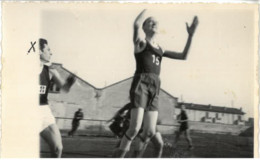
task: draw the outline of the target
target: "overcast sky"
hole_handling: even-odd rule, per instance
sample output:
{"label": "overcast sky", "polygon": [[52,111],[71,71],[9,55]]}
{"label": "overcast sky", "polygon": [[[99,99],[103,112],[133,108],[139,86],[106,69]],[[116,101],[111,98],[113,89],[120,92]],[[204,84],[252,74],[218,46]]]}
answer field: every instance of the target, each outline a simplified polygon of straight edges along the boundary
{"label": "overcast sky", "polygon": [[[182,51],[185,45],[188,36],[186,29],[185,22],[191,23],[194,15],[197,15],[199,19],[199,25],[194,36],[187,61],[174,60],[165,58],[162,61],[161,72],[162,88],[174,96],[179,98],[182,96],[184,101],[188,103],[193,103],[217,105],[222,106],[242,108],[247,113],[246,117],[253,116],[254,58],[254,49],[255,45],[254,40],[255,30],[254,25],[255,13],[245,7],[238,7],[234,9],[231,5],[224,7],[220,5],[214,6],[202,6],[180,5],[169,5],[166,7],[153,7],[145,6],[148,9],[148,14],[156,17],[159,22],[159,33],[157,37],[159,43],[164,49],[178,51]],[[112,9],[108,6],[102,7],[93,7],[83,6],[78,8],[70,8],[66,10],[64,8],[52,8],[42,11],[42,37],[47,39],[52,50],[53,54],[52,61],[58,63],[62,63],[64,67],[71,71],[90,83],[99,88],[104,87],[134,75],[135,67],[132,38],[133,34],[133,23],[136,17],[142,10],[144,6],[120,6]]]}

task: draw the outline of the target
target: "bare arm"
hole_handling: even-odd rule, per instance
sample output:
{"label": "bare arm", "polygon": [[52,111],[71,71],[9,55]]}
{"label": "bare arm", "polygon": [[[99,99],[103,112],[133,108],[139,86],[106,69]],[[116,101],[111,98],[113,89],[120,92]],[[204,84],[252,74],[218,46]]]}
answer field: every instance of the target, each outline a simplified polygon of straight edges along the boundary
{"label": "bare arm", "polygon": [[52,77],[54,81],[57,85],[57,86],[61,88],[65,85],[66,81],[62,78],[61,77],[57,70],[53,68],[50,68],[49,70]]}
{"label": "bare arm", "polygon": [[131,104],[127,103],[129,104],[127,104],[122,108],[116,112],[116,113],[111,119],[106,122],[108,122],[112,121],[114,119],[116,119],[114,118],[120,115],[125,111],[130,109],[131,108]]}
{"label": "bare arm", "polygon": [[130,109],[131,108],[131,104],[129,103],[127,104],[118,111],[117,113],[121,114],[125,111]]}
{"label": "bare arm", "polygon": [[71,87],[74,83],[75,81],[75,77],[72,75],[69,76],[66,80],[61,77],[58,71],[54,68],[51,68],[50,66],[49,72],[50,70],[50,74],[52,75],[54,81],[58,86],[59,87],[63,89],[64,91],[68,92]]}
{"label": "bare arm", "polygon": [[192,26],[188,26],[187,22],[186,25],[187,29],[188,35],[189,33],[188,39],[185,46],[183,51],[179,53],[180,52],[168,51],[167,50],[164,52],[164,56],[169,58],[182,60],[186,60],[188,53],[192,40],[193,35],[198,24],[198,20],[197,16],[195,16],[191,25]]}
{"label": "bare arm", "polygon": [[144,21],[146,16],[145,17],[146,9],[144,9],[137,17],[134,22],[134,33],[133,37],[134,47],[135,53],[139,53],[145,46],[145,43],[144,38],[141,37],[142,27]]}
{"label": "bare arm", "polygon": [[134,33],[133,40],[134,44],[140,43],[138,42],[141,40],[140,36],[141,28],[142,30],[142,25],[144,21],[146,9],[144,9],[137,17],[134,22]]}

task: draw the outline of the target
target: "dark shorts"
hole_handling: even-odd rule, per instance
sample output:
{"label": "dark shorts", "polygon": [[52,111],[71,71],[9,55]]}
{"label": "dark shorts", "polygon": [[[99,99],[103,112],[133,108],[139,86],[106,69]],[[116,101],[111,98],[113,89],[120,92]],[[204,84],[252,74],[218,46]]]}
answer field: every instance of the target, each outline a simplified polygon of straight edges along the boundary
{"label": "dark shorts", "polygon": [[188,124],[181,124],[179,130],[181,132],[186,131],[188,128]]}
{"label": "dark shorts", "polygon": [[73,126],[78,127],[80,124],[80,122],[76,120],[73,120],[72,123]]}
{"label": "dark shorts", "polygon": [[134,76],[130,91],[130,95],[131,103],[134,109],[135,108],[140,107],[145,109],[145,111],[158,111],[158,102],[160,87],[160,80],[158,76],[158,75],[151,73],[143,73]]}

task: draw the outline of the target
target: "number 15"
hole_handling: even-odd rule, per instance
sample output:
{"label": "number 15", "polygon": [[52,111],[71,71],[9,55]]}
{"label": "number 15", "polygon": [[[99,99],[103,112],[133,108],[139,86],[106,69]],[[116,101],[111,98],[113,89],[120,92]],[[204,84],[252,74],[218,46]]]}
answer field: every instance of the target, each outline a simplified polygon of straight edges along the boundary
{"label": "number 15", "polygon": [[153,59],[153,63],[156,63],[154,64],[159,65],[160,64],[159,57],[158,57],[154,55],[152,55]]}

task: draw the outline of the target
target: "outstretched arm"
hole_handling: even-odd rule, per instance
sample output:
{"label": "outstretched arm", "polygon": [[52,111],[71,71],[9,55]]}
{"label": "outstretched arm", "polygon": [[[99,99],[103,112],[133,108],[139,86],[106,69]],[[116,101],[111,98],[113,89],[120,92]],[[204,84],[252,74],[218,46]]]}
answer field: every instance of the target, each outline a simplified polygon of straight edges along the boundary
{"label": "outstretched arm", "polygon": [[144,38],[141,37],[142,33],[141,35],[142,30],[142,26],[146,17],[145,12],[146,14],[146,10],[144,9],[137,17],[134,22],[134,33],[133,37],[134,47],[134,51],[135,53],[139,53],[145,46],[145,43]]}
{"label": "outstretched arm", "polygon": [[189,35],[184,50],[180,53],[172,51],[167,51],[167,49],[164,53],[164,56],[169,58],[182,60],[186,60],[187,56],[192,40],[193,35],[198,24],[198,20],[197,16],[195,16],[191,25],[190,27],[186,22],[187,31]]}
{"label": "outstretched arm", "polygon": [[134,44],[136,44],[140,42],[141,38],[140,39],[140,34],[142,27],[142,25],[145,19],[145,15],[146,9],[144,9],[137,17],[134,22],[134,33],[133,40]]}
{"label": "outstretched arm", "polygon": [[49,71],[53,78],[55,83],[59,86],[58,87],[62,88],[64,91],[68,92],[71,87],[74,83],[76,79],[75,78],[73,75],[70,75],[66,80],[61,77],[58,71],[54,68],[50,67]]}
{"label": "outstretched arm", "polygon": [[127,104],[119,110],[118,110],[114,116],[109,120],[106,122],[109,122],[113,120],[114,119],[116,119],[114,118],[120,115],[125,111],[130,109],[131,108],[131,104],[129,103]]}
{"label": "outstretched arm", "polygon": [[121,114],[127,110],[131,109],[131,103],[129,103],[127,104],[119,110],[118,111],[117,113]]}

